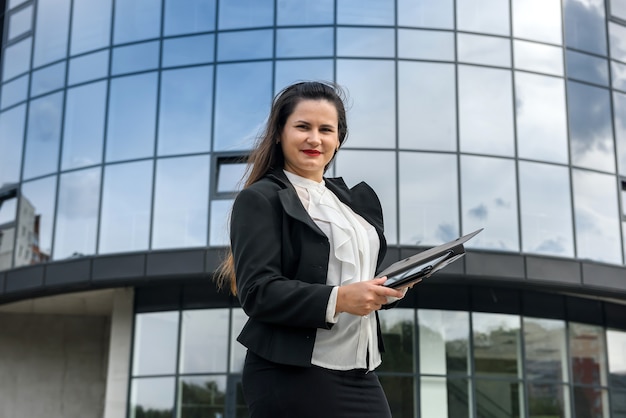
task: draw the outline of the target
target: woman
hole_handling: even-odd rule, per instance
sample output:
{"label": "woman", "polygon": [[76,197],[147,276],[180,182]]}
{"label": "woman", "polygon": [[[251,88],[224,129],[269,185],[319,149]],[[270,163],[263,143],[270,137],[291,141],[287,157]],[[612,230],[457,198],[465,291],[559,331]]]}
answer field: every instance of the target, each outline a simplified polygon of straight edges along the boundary
{"label": "woman", "polygon": [[345,109],[338,88],[320,82],[303,82],[286,87],[274,100],[266,128],[249,160],[249,177],[235,201],[231,217],[231,254],[224,264],[219,280],[222,286],[227,280],[249,318],[237,340],[248,348],[242,376],[244,396],[253,418],[358,417],[391,417],[389,407],[377,377],[372,371],[380,364],[383,345],[376,311],[404,296],[404,291],[384,287],[385,278],[374,278],[386,251],[380,202],[372,189],[363,182],[349,190],[342,179],[323,178],[323,174],[346,137],[347,129]]}

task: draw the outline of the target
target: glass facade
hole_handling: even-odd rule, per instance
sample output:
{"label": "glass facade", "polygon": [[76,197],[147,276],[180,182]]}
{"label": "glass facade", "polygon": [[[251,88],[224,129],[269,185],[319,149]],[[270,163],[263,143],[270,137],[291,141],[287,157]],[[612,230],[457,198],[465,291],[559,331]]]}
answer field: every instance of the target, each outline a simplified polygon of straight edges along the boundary
{"label": "glass facade", "polygon": [[[626,7],[623,0],[54,0],[6,0],[4,4],[0,77],[0,274],[31,265],[83,257],[164,250],[220,248],[227,244],[227,218],[244,169],[239,158],[246,154],[263,125],[274,93],[296,80],[314,79],[338,82],[348,90],[349,137],[328,174],[342,176],[350,186],[365,179],[383,200],[388,245],[401,249],[436,245],[479,228],[486,229],[467,246],[477,252],[583,261],[614,268],[626,267]],[[384,312],[383,329],[393,349],[379,371],[396,417],[626,417],[625,331],[587,322],[470,310],[443,310],[436,307]],[[233,341],[246,316],[237,308],[208,309],[137,313],[128,416],[246,416],[238,383],[244,349]]]}

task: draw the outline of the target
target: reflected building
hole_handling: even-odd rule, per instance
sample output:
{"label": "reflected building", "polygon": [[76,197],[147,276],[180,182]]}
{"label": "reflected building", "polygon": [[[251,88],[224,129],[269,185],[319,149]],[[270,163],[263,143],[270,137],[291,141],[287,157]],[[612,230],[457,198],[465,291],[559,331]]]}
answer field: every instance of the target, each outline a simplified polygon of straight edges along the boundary
{"label": "reflected building", "polygon": [[245,167],[241,163],[264,123],[273,95],[295,80],[313,79],[337,82],[347,89],[350,134],[327,175],[343,177],[350,186],[364,180],[376,190],[383,203],[388,251],[385,264],[480,228],[485,230],[469,243],[467,256],[410,292],[398,308],[380,313],[387,348],[379,374],[395,417],[626,417],[626,10],[623,0],[11,0],[0,1],[3,22],[0,91],[0,371],[0,417],[247,417],[240,384],[244,350],[234,339],[247,318],[235,298],[216,290],[211,279],[228,243],[227,219]]}

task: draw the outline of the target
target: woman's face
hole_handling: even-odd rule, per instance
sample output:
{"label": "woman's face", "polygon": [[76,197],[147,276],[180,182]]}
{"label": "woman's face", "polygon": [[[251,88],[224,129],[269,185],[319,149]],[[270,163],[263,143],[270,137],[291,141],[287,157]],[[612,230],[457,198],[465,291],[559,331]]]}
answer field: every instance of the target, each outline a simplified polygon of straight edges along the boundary
{"label": "woman's face", "polygon": [[322,178],[326,165],[330,162],[339,146],[338,131],[338,115],[334,104],[324,99],[316,100],[306,99],[300,101],[295,107],[293,112],[288,118],[281,134],[280,140],[285,162],[284,169],[305,178],[320,182]]}

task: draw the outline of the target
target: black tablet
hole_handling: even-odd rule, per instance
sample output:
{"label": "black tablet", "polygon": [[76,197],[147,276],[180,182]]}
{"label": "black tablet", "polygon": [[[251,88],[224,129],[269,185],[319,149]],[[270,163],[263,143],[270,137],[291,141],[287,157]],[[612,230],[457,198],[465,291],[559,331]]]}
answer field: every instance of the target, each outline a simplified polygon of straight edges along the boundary
{"label": "black tablet", "polygon": [[400,288],[414,284],[430,276],[465,255],[464,243],[476,235],[484,229],[482,228],[471,233],[458,238],[454,240],[423,251],[402,260],[395,262],[384,270],[377,274],[377,278],[386,276],[387,280],[383,285],[393,288]]}

